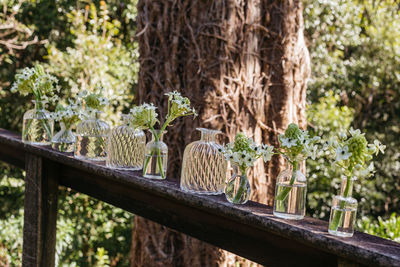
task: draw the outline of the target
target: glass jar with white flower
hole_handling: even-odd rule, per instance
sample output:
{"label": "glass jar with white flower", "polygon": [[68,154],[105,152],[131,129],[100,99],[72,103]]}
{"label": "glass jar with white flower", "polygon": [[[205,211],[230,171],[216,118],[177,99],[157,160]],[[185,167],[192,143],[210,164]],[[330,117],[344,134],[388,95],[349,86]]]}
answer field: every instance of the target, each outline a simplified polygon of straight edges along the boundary
{"label": "glass jar with white flower", "polygon": [[106,143],[110,128],[106,122],[100,119],[100,115],[104,107],[108,105],[108,99],[102,96],[101,89],[94,93],[90,93],[87,91],[82,91],[78,96],[80,101],[80,105],[84,108],[84,115],[85,119],[78,124],[76,128],[76,137],[77,137],[74,154],[75,157],[81,159],[88,159],[96,161],[104,161],[106,158]]}
{"label": "glass jar with white flower", "polygon": [[249,168],[252,167],[257,159],[262,158],[266,162],[270,160],[273,153],[273,146],[263,145],[265,144],[257,145],[251,138],[247,138],[243,133],[238,133],[235,137],[234,143],[230,143],[220,150],[223,155],[224,155],[225,159],[231,163],[233,167],[233,176],[228,181],[225,187],[225,195],[228,201],[234,204],[244,204],[249,200],[250,196],[251,190],[247,175]]}
{"label": "glass jar with white flower", "polygon": [[81,117],[80,106],[70,100],[68,105],[58,104],[54,113],[53,114],[54,119],[59,122],[61,127],[60,131],[53,136],[52,141],[52,148],[61,152],[68,152],[66,153],[74,152],[75,146],[76,138],[72,131],[72,127],[79,121]]}
{"label": "glass jar with white flower", "polygon": [[349,137],[346,133],[342,133],[334,139],[329,141],[326,146],[329,150],[329,154],[334,156],[334,162],[335,166],[343,170],[343,175],[339,195],[334,196],[331,209],[328,232],[333,235],[344,237],[350,237],[353,235],[358,203],[356,199],[352,198],[353,186],[358,177],[365,177],[371,175],[373,171],[373,163],[367,164],[372,160],[374,153],[376,156],[379,152],[384,153],[385,146],[376,139],[373,144],[368,144],[367,140],[360,130],[355,130],[351,128]]}
{"label": "glass jar with white flower", "polygon": [[286,169],[279,173],[276,182],[276,187],[273,214],[277,217],[287,219],[292,219],[297,220],[302,219],[305,215],[307,184],[306,176],[302,173],[300,169],[302,162],[308,157],[315,158],[318,148],[316,144],[320,139],[318,136],[311,138],[307,131],[300,130],[297,124],[292,123],[288,125],[284,135],[279,135],[280,148],[276,150],[277,154],[281,154],[285,157],[287,164]]}
{"label": "glass jar with white flower", "polygon": [[[180,92],[174,91],[164,94],[168,96],[168,105],[167,114],[164,123],[161,125],[157,117],[156,107],[152,104],[144,104],[132,111],[132,120],[134,120],[137,125],[141,125],[149,129],[152,134],[152,140],[146,144],[145,153],[145,158],[143,166],[143,176],[147,178],[160,179],[165,179],[166,177],[168,153],[168,146],[161,140],[166,129],[176,118],[191,115],[197,116],[196,111],[190,107],[190,100],[186,97],[181,96]],[[157,131],[154,126],[157,123],[162,126]]]}
{"label": "glass jar with white flower", "polygon": [[37,145],[50,145],[53,133],[54,122],[50,113],[45,108],[46,103],[55,101],[58,96],[54,93],[59,91],[59,87],[57,85],[57,79],[53,76],[45,72],[44,68],[39,63],[32,68],[25,68],[17,73],[15,77],[15,81],[11,89],[12,92],[19,91],[20,94],[25,96],[29,94],[33,94],[34,98],[33,102],[35,107],[24,114],[23,121],[22,142]]}

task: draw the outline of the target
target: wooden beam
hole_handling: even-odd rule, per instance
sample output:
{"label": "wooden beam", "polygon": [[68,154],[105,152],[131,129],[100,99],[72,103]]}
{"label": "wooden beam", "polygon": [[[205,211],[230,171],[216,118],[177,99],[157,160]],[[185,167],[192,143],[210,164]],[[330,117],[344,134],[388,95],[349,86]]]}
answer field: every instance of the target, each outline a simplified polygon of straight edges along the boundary
{"label": "wooden beam", "polygon": [[[341,238],[327,234],[328,222],[306,217],[300,221],[283,220],[273,216],[271,207],[250,201],[244,205],[233,205],[226,201],[224,196],[207,196],[191,194],[180,190],[177,180],[169,179],[162,181],[143,178],[140,172],[112,170],[99,163],[79,160],[65,154],[55,151],[48,147],[41,147],[23,144],[20,139],[13,134],[0,129],[0,154],[7,155],[2,149],[6,147],[15,150],[15,158],[26,163],[27,174],[26,205],[24,237],[24,259],[27,264],[32,256],[40,262],[32,261],[32,265],[23,266],[53,266],[49,262],[53,262],[50,255],[54,255],[56,197],[50,195],[55,192],[57,183],[94,197],[179,231],[233,252],[262,264],[270,266],[290,266],[294,265],[329,266],[346,263],[356,263],[362,265],[385,266],[400,266],[400,244],[392,241],[358,232],[351,238]],[[21,154],[27,155],[26,159],[19,158]],[[48,251],[48,255],[43,256],[42,251]],[[50,240],[47,246],[42,240]],[[51,175],[55,170],[59,176]],[[35,231],[41,234],[35,236]],[[47,207],[44,203],[50,203]]]}
{"label": "wooden beam", "polygon": [[25,183],[24,216],[23,243],[23,257],[22,259],[24,267],[53,267],[55,263],[56,227],[57,211],[58,179],[56,175],[56,164],[53,162],[45,161],[39,156],[28,153],[26,153],[25,168],[26,172]]}

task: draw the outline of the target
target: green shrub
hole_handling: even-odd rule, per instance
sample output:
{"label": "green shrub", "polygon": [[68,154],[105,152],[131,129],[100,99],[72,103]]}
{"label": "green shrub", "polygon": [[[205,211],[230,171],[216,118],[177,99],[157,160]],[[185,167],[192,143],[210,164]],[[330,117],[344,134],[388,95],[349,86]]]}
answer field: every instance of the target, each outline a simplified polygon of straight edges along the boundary
{"label": "green shrub", "polygon": [[400,216],[393,213],[389,218],[385,220],[380,217],[379,216],[377,221],[372,219],[368,217],[363,218],[357,222],[357,226],[359,230],[372,235],[376,235],[384,238],[400,242]]}

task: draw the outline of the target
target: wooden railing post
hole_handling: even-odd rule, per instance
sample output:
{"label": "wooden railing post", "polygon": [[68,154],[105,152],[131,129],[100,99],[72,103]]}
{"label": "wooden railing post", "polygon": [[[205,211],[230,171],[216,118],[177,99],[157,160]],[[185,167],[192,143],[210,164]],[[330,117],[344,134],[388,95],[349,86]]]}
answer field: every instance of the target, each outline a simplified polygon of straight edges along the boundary
{"label": "wooden railing post", "polygon": [[24,216],[23,241],[23,267],[53,267],[55,263],[56,230],[58,190],[58,179],[55,170],[55,164],[51,162],[46,162],[42,157],[31,154],[26,154],[25,167],[26,172],[25,183]]}

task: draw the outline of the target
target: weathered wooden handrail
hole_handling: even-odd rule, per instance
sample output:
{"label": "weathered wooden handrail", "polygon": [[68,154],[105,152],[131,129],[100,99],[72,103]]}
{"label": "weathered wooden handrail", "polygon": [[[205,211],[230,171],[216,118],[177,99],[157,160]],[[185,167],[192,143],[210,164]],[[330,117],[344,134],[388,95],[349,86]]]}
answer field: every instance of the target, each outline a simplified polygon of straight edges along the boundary
{"label": "weathered wooden handrail", "polygon": [[273,217],[271,207],[252,202],[242,206],[236,206],[229,203],[221,196],[205,196],[189,194],[180,190],[177,181],[168,179],[164,181],[145,179],[137,172],[112,170],[100,164],[76,159],[48,148],[23,144],[19,136],[0,128],[0,160],[13,164],[26,170],[25,187],[25,204],[23,259],[23,266],[54,266],[58,185],[66,186],[116,206],[164,225],[262,264],[270,266],[333,266],[349,264],[379,266],[400,266],[400,244],[356,231],[353,238],[339,238],[327,234],[327,222],[307,217],[300,221],[289,221]]}

